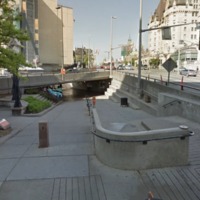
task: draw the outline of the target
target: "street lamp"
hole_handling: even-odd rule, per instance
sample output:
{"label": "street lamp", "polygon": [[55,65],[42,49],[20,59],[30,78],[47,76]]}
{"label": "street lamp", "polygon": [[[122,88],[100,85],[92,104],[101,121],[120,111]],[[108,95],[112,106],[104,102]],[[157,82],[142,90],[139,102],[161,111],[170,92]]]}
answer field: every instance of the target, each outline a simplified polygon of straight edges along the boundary
{"label": "street lamp", "polygon": [[63,75],[64,61],[64,50],[63,41],[64,43],[63,39],[64,41],[63,36],[63,31],[64,27],[63,22],[63,7],[61,6],[57,6],[56,9],[59,10],[60,8],[61,12],[61,25],[62,23],[61,30],[62,35],[61,38],[61,49],[62,53],[61,60],[61,68],[62,78],[63,80]]}
{"label": "street lamp", "polygon": [[89,36],[88,45],[88,68],[90,68],[90,40],[91,36]]}
{"label": "street lamp", "polygon": [[112,48],[113,34],[113,19],[118,19],[114,16],[112,16],[111,19],[111,29],[110,42],[110,77],[112,77]]}
{"label": "street lamp", "polygon": [[138,62],[139,66],[138,64],[138,86],[137,90],[138,88],[138,92],[141,96],[141,69],[142,65],[141,58],[142,42],[142,10],[143,0],[140,0],[140,11],[139,26],[139,49]]}

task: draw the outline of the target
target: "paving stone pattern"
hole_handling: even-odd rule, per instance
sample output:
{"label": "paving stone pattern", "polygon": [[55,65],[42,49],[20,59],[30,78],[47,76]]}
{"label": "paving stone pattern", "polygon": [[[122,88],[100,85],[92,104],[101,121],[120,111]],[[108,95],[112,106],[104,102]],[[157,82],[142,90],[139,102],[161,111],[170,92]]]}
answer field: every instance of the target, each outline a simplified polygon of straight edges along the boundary
{"label": "paving stone pattern", "polygon": [[[16,130],[18,134],[14,136],[5,142],[0,143],[0,200],[143,200],[147,198],[147,192],[152,191],[155,197],[164,200],[200,200],[200,133],[199,125],[186,119],[178,117],[168,117],[168,120],[187,125],[195,132],[194,136],[190,137],[189,158],[189,165],[170,168],[156,169],[136,171],[130,171],[115,169],[106,166],[97,159],[95,155],[93,140],[90,130],[90,121],[85,101],[78,101],[74,102],[66,102],[58,106],[43,116],[37,117],[12,117],[9,111],[0,108],[0,119],[4,117],[8,119],[12,124],[12,128]],[[137,121],[144,119],[151,119],[155,117],[140,110],[133,110],[128,107],[122,107],[118,104],[105,99],[98,99],[97,104],[102,123],[107,128],[116,122],[121,123]],[[50,147],[43,149],[38,149],[38,123],[42,120],[47,120],[49,124]]]}

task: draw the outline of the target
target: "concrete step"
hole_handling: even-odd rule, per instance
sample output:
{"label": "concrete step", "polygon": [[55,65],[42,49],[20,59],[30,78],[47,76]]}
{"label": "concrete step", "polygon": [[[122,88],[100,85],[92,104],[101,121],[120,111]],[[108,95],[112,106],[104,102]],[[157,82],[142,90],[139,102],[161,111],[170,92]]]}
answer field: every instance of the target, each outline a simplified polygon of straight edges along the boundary
{"label": "concrete step", "polygon": [[35,95],[34,97],[41,101],[46,101],[50,103],[51,105],[55,105],[56,103],[51,100],[46,98],[43,96],[39,94]]}
{"label": "concrete step", "polygon": [[149,103],[146,102],[142,99],[141,99],[134,94],[130,94],[129,92],[119,89],[121,90],[116,91],[122,96],[123,94],[123,96],[128,98],[128,101],[130,101],[137,105],[137,106],[141,108],[145,111],[156,116],[158,115],[159,105],[155,102],[153,101]]}
{"label": "concrete step", "polygon": [[117,98],[113,96],[114,95],[106,91],[105,94],[106,97],[114,102],[118,103],[119,102]]}

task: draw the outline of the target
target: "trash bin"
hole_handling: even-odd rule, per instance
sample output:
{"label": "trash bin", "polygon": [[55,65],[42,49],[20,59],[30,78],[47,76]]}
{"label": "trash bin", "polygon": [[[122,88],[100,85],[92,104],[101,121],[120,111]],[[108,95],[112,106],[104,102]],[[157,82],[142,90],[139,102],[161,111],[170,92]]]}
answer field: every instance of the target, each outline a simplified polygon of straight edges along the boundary
{"label": "trash bin", "polygon": [[145,94],[144,99],[146,103],[150,103],[151,101],[151,97],[148,95],[146,95]]}
{"label": "trash bin", "polygon": [[128,106],[128,98],[124,97],[122,98],[121,99],[121,106]]}

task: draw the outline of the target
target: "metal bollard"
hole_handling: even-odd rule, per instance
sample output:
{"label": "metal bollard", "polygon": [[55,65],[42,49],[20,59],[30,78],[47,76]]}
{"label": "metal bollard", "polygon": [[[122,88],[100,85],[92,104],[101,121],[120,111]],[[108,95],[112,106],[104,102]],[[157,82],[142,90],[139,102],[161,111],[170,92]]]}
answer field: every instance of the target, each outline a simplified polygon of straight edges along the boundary
{"label": "metal bollard", "polygon": [[92,99],[93,108],[95,108],[96,103],[96,99],[95,95]]}
{"label": "metal bollard", "polygon": [[183,89],[183,76],[182,76],[180,84],[181,88],[182,91]]}
{"label": "metal bollard", "polygon": [[39,122],[39,148],[45,148],[49,146],[49,142],[48,127],[48,123],[46,122]]}

